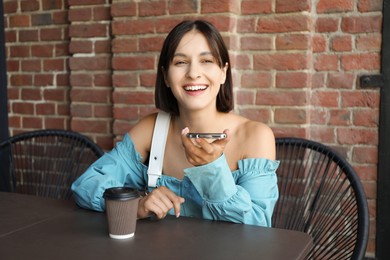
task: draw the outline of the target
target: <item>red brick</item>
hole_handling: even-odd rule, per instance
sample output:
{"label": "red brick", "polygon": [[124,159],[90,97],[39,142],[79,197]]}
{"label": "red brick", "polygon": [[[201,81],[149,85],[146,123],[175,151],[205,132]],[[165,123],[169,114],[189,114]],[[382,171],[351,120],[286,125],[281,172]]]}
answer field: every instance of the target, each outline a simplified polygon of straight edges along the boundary
{"label": "red brick", "polygon": [[262,54],[254,55],[253,60],[254,65],[254,69],[259,70],[268,70],[272,69],[281,70],[295,70],[308,69],[309,63],[310,61],[308,57],[307,53],[278,53],[274,54]]}
{"label": "red brick", "polygon": [[21,94],[22,100],[41,100],[41,93],[40,89],[36,88],[24,88],[21,90]]}
{"label": "red brick", "polygon": [[45,119],[44,117],[44,122],[46,130],[47,129],[68,129],[68,127],[67,127],[69,123],[67,121],[70,119],[66,118],[50,118],[46,117]]}
{"label": "red brick", "polygon": [[74,117],[91,117],[93,116],[92,111],[92,105],[88,104],[72,104],[71,109],[71,115]]}
{"label": "red brick", "polygon": [[53,86],[54,84],[54,75],[52,74],[35,74],[34,77],[34,85],[37,86]]}
{"label": "red brick", "polygon": [[168,6],[167,10],[169,11],[169,14],[174,14],[197,13],[199,10],[197,3],[192,0],[171,0],[169,1],[168,2]]}
{"label": "red brick", "polygon": [[39,60],[22,60],[21,63],[21,67],[23,71],[28,72],[26,71],[33,72],[37,72],[41,71],[41,61]]}
{"label": "red brick", "polygon": [[338,18],[328,17],[318,17],[315,23],[315,31],[321,33],[330,32],[334,32],[338,31],[339,21],[339,19]]}
{"label": "red brick", "polygon": [[241,83],[241,87],[244,88],[255,88],[253,89],[262,88],[270,88],[272,85],[272,76],[271,74],[267,72],[262,72],[252,71],[250,72],[246,72],[242,74]]}
{"label": "red brick", "polygon": [[56,88],[57,89],[53,89],[47,88],[49,89],[45,89],[43,93],[44,99],[44,100],[49,101],[57,101],[62,102],[67,101],[68,97],[67,93],[65,90]]}
{"label": "red brick", "polygon": [[375,109],[379,107],[379,95],[378,91],[369,91],[363,90],[361,91],[348,91],[342,92],[341,106],[344,108],[358,107],[363,108],[373,108]]}
{"label": "red brick", "polygon": [[273,7],[273,1],[271,0],[242,0],[241,5],[241,13],[242,15],[259,14],[265,14],[272,13]]}
{"label": "red brick", "polygon": [[355,80],[355,76],[353,73],[339,72],[335,72],[333,73],[329,73],[328,78],[328,84],[327,84],[329,88],[340,89],[352,89],[353,86],[356,79]]}
{"label": "red brick", "polygon": [[239,5],[240,2],[235,0],[202,0],[201,3],[201,11],[203,14],[212,13],[222,13],[227,12],[237,14],[239,13],[240,6]]}
{"label": "red brick", "polygon": [[348,71],[351,70],[359,70],[363,69],[370,70],[379,70],[380,66],[380,57],[379,53],[358,53],[356,54],[348,54],[342,55],[341,60],[341,65],[343,69]]}
{"label": "red brick", "polygon": [[[237,55],[235,58],[234,62],[234,68],[240,70],[248,69],[252,69],[251,55],[244,54],[242,55]],[[231,59],[231,64],[233,61]],[[232,66],[233,66],[232,64],[229,65]]]}
{"label": "red brick", "polygon": [[22,42],[28,42],[37,41],[39,40],[38,35],[39,30],[20,30],[19,33],[19,41]]}
{"label": "red brick", "polygon": [[49,10],[62,9],[63,7],[63,3],[67,1],[61,0],[41,0],[42,2],[42,6],[43,10]]}
{"label": "red brick", "polygon": [[352,158],[354,162],[363,163],[369,163],[376,164],[378,161],[378,147],[376,146],[372,146],[368,147],[364,146],[365,147],[354,147],[353,151]]}
{"label": "red brick", "polygon": [[275,42],[277,51],[278,50],[305,50],[309,49],[311,43],[311,39],[309,35],[305,34],[286,34],[282,35],[278,35],[276,38],[276,42]]}
{"label": "red brick", "polygon": [[46,71],[64,71],[65,69],[65,60],[63,59],[48,59],[43,61],[43,70]]}
{"label": "red brick", "polygon": [[314,63],[314,67],[316,71],[337,71],[339,67],[339,59],[337,55],[331,54],[318,54],[315,59]]}
{"label": "red brick", "polygon": [[39,115],[45,116],[46,115],[56,115],[55,104],[45,102],[47,103],[36,104],[36,114]]}
{"label": "red brick", "polygon": [[117,104],[132,104],[153,105],[154,103],[154,94],[150,92],[136,92],[114,91],[113,96],[113,102]]}
{"label": "red brick", "polygon": [[53,53],[54,47],[54,46],[50,44],[45,44],[43,45],[35,45],[31,46],[31,56],[34,57],[53,57],[54,51]]}
{"label": "red brick", "polygon": [[138,5],[138,14],[140,17],[151,16],[158,16],[165,15],[167,10],[167,5],[166,1],[154,1],[152,2],[139,2]]}
{"label": "red brick", "polygon": [[257,19],[253,18],[248,18],[244,17],[246,18],[239,18],[237,22],[237,32],[241,33],[245,33],[252,32],[256,31],[257,21]]}
{"label": "red brick", "polygon": [[316,125],[326,125],[327,121],[327,112],[323,110],[319,110],[313,109],[311,110],[310,111],[310,118],[309,120],[311,124]]}
{"label": "red brick", "polygon": [[354,7],[354,0],[341,0],[343,1],[337,0],[319,0],[316,7],[318,13],[329,13],[340,12],[353,11]]}
{"label": "red brick", "polygon": [[93,8],[92,12],[93,16],[93,20],[96,21],[111,21],[110,7],[106,6],[96,6],[98,7]]}
{"label": "red brick", "polygon": [[14,74],[16,75],[11,75],[10,80],[11,85],[14,86],[31,86],[32,84],[32,75],[26,75]]}
{"label": "red brick", "polygon": [[271,123],[271,111],[268,109],[263,109],[255,108],[257,109],[249,108],[241,108],[243,109],[239,109],[241,115],[251,120],[252,120],[265,123],[267,124]]}
{"label": "red brick", "polygon": [[69,15],[68,13],[69,21],[75,22],[76,21],[91,21],[92,19],[92,9],[90,8],[80,7],[82,8],[74,8],[69,10]]}
{"label": "red brick", "polygon": [[138,109],[134,107],[115,107],[113,110],[113,118],[123,120],[132,120],[136,119],[134,116],[136,113]]}
{"label": "red brick", "polygon": [[353,113],[353,124],[357,126],[374,127],[378,127],[379,123],[379,109],[360,109],[358,110],[354,110]]}
{"label": "red brick", "polygon": [[350,51],[352,50],[352,39],[351,35],[344,35],[342,36],[336,36],[331,39],[331,49],[337,52]]}
{"label": "red brick", "polygon": [[115,2],[111,4],[111,14],[113,17],[126,16],[136,16],[137,12],[137,4],[134,2]]}
{"label": "red brick", "polygon": [[358,36],[356,37],[356,41],[355,46],[356,44],[356,49],[362,51],[378,51],[378,53],[381,49],[382,38],[381,34],[377,33],[373,34],[371,34]]}
{"label": "red brick", "polygon": [[334,129],[328,126],[329,127],[319,126],[311,126],[309,130],[310,130],[310,133],[308,139],[314,140],[321,143],[325,144],[334,143],[335,141]]}
{"label": "red brick", "polygon": [[103,105],[94,105],[93,110],[94,115],[95,117],[108,118],[111,120],[113,117],[113,113],[111,104],[105,105],[105,104]]}
{"label": "red brick", "polygon": [[102,4],[102,5],[106,4],[107,0],[67,0],[69,6],[86,5],[95,5]]}
{"label": "red brick", "polygon": [[255,102],[255,93],[253,90],[241,89],[237,91],[236,92],[236,101],[237,105],[245,104],[246,105],[253,105]]}
{"label": "red brick", "polygon": [[293,1],[283,0],[276,0],[275,7],[276,12],[278,13],[291,12],[295,12],[310,11],[311,7],[312,0],[297,0]]}
{"label": "red brick", "polygon": [[53,24],[58,25],[64,25],[68,26],[69,22],[68,15],[68,10],[64,10],[62,11],[57,11],[53,12],[52,16]]}
{"label": "red brick", "polygon": [[3,8],[4,14],[16,13],[18,8],[18,2],[16,1],[3,1]]}
{"label": "red brick", "polygon": [[110,90],[100,89],[74,89],[74,87],[71,91],[70,96],[72,102],[81,102],[102,103],[106,103],[111,102],[111,92]]}
{"label": "red brick", "polygon": [[14,58],[21,57],[19,58],[29,57],[30,55],[30,47],[28,46],[11,46],[10,49],[10,56]]}
{"label": "red brick", "polygon": [[305,88],[309,87],[310,77],[311,76],[307,73],[303,72],[277,72],[275,82],[276,80],[275,86],[278,88]]}
{"label": "red brick", "polygon": [[111,49],[111,41],[109,40],[97,40],[95,41],[94,50],[96,54],[98,54],[102,53],[106,53],[110,55],[112,54]]}
{"label": "red brick", "polygon": [[383,5],[383,0],[359,0],[357,6],[359,12],[367,12],[382,11]]}
{"label": "red brick", "polygon": [[338,143],[348,145],[353,145],[355,146],[360,144],[367,145],[377,145],[378,143],[378,135],[376,130],[346,127],[347,128],[338,128],[336,131],[338,139]]}
{"label": "red brick", "polygon": [[109,30],[107,25],[105,24],[78,24],[76,25],[71,25],[69,31],[69,35],[72,37],[88,38],[91,37],[106,37],[108,36],[108,32]]}
{"label": "red brick", "polygon": [[312,49],[314,53],[323,52],[325,52],[327,47],[327,40],[324,36],[320,35],[314,35],[312,38]]}
{"label": "red brick", "polygon": [[9,22],[10,27],[27,27],[31,26],[30,17],[31,16],[25,15],[14,15],[9,17]]}
{"label": "red brick", "polygon": [[71,122],[71,129],[74,131],[78,132],[95,133],[108,133],[110,128],[108,124],[107,120],[99,121],[95,119],[96,120],[87,120],[84,118],[73,118]]}
{"label": "red brick", "polygon": [[91,53],[92,51],[92,42],[88,40],[72,40],[69,45],[69,49],[70,53],[74,54],[77,53]]}
{"label": "red brick", "polygon": [[330,110],[329,113],[329,125],[342,126],[346,126],[351,125],[351,120],[352,122],[351,115],[351,111],[338,109],[334,109],[336,110]]}
{"label": "red brick", "polygon": [[286,108],[276,108],[274,114],[274,119],[275,123],[286,124],[303,124],[307,123],[307,114],[305,110],[304,109]]}
{"label": "red brick", "polygon": [[11,108],[13,113],[20,114],[31,115],[34,110],[34,104],[29,102],[24,101],[22,102],[13,102]]}
{"label": "red brick", "polygon": [[45,29],[41,29],[40,32],[41,41],[58,41],[63,40],[63,35],[62,28],[49,28]]}
{"label": "red brick", "polygon": [[89,71],[96,70],[106,70],[111,68],[110,58],[108,57],[74,57],[69,59],[69,65],[71,70],[85,70]]}
{"label": "red brick", "polygon": [[35,129],[42,129],[43,127],[43,122],[41,117],[37,118],[38,117],[23,117],[22,120],[22,127],[25,129],[30,129],[28,128]]}
{"label": "red brick", "polygon": [[304,14],[293,14],[289,15],[276,15],[271,17],[259,18],[256,32],[261,33],[270,33],[285,32],[306,31],[310,31],[311,24],[311,20],[309,15]]}
{"label": "red brick", "polygon": [[317,91],[311,94],[311,105],[324,108],[332,108],[337,107],[339,106],[340,96],[339,92],[335,91]]}
{"label": "red brick", "polygon": [[113,86],[116,88],[135,87],[139,86],[138,78],[137,75],[135,75],[131,73],[126,73],[124,74],[117,74],[113,75]]}
{"label": "red brick", "polygon": [[155,31],[155,22],[152,20],[136,19],[138,20],[120,21],[113,21],[112,24],[112,31],[113,35],[124,35],[141,34],[154,33]]}
{"label": "red brick", "polygon": [[156,77],[156,73],[152,72],[154,73],[143,73],[139,76],[140,80],[140,84],[142,87],[146,87],[153,88],[155,87]]}
{"label": "red brick", "polygon": [[39,13],[35,14],[32,14],[31,17],[31,25],[34,26],[48,26],[53,24],[53,22],[52,15],[49,13]]}
{"label": "red brick", "polygon": [[273,40],[271,37],[263,36],[242,36],[240,40],[241,50],[272,50],[273,48]]}
{"label": "red brick", "polygon": [[341,28],[343,32],[348,33],[360,33],[377,32],[381,32],[382,26],[382,17],[378,15],[374,15],[370,16],[356,16],[346,17],[342,18],[341,24]]}
{"label": "red brick", "polygon": [[117,70],[141,70],[154,69],[155,60],[154,56],[150,57],[146,56],[131,56],[129,57],[114,57],[112,64],[113,68]]}
{"label": "red brick", "polygon": [[270,91],[258,91],[256,94],[256,100],[255,104],[258,105],[264,105],[285,106],[298,106],[307,105],[308,98],[307,95],[306,91],[283,91],[279,90],[278,92]]}
{"label": "red brick", "polygon": [[144,52],[154,51],[158,52],[161,50],[165,37],[157,37],[154,36],[150,37],[144,37],[139,39],[139,51]]}

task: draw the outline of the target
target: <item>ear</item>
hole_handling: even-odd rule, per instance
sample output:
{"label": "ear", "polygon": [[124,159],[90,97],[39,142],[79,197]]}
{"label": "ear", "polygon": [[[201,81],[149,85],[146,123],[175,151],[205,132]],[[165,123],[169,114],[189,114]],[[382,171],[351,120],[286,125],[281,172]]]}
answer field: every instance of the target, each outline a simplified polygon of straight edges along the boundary
{"label": "ear", "polygon": [[223,68],[222,68],[221,83],[219,84],[224,84],[226,80],[226,75],[229,65],[227,62]]}

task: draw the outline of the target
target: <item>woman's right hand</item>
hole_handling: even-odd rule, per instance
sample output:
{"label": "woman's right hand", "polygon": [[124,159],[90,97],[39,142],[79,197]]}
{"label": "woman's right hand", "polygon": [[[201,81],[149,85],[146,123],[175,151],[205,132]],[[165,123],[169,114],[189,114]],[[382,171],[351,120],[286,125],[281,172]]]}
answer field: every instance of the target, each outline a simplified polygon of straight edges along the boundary
{"label": "woman's right hand", "polygon": [[146,196],[140,199],[138,207],[138,212],[137,217],[140,219],[148,217],[155,214],[158,219],[163,219],[168,214],[169,210],[174,209],[175,216],[178,217],[180,216],[180,205],[185,201],[183,197],[178,196],[165,186],[162,186],[155,189]]}

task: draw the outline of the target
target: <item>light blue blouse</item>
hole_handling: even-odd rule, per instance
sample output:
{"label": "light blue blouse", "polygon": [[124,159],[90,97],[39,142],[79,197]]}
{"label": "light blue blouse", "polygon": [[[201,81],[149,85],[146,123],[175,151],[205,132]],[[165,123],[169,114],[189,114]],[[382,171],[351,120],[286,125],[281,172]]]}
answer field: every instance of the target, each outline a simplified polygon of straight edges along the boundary
{"label": "light blue blouse", "polygon": [[[181,216],[186,216],[264,226],[271,226],[271,218],[278,195],[277,178],[275,172],[280,162],[261,158],[251,158],[238,161],[238,169],[231,172],[224,155],[215,161],[202,166],[188,168],[184,170],[184,176],[182,180],[163,174],[157,182],[157,186],[165,186],[178,195],[185,198],[185,202],[181,206]],[[114,149],[104,155],[90,166],[85,173],[74,182],[71,187],[77,204],[81,207],[98,211],[104,211],[105,207],[103,193],[107,187],[126,186],[141,190],[145,190],[148,182],[147,167],[142,161],[141,155],[136,150],[130,137],[127,133],[121,142],[117,143]],[[173,215],[173,210],[169,213]]]}

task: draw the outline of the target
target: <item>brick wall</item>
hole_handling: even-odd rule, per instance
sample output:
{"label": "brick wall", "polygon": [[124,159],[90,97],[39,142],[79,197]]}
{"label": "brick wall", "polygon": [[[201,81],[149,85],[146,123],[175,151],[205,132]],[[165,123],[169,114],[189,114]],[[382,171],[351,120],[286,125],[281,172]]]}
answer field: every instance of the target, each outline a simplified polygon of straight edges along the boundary
{"label": "brick wall", "polygon": [[221,31],[230,50],[235,88],[236,112],[255,120],[263,121],[273,128],[277,136],[297,136],[309,138],[332,146],[345,156],[359,174],[367,193],[371,220],[371,230],[367,256],[373,256],[375,251],[375,219],[379,100],[379,89],[361,89],[358,83],[359,75],[379,73],[380,67],[382,0],[346,0],[342,1],[320,0],[176,0],[170,1],[88,0],[4,0],[7,49],[7,63],[9,86],[9,110],[11,134],[38,128],[59,128],[70,129],[87,134],[105,149],[110,149],[115,141],[137,122],[140,117],[154,110],[153,91],[158,54],[167,32],[182,19],[199,17],[213,22]]}

